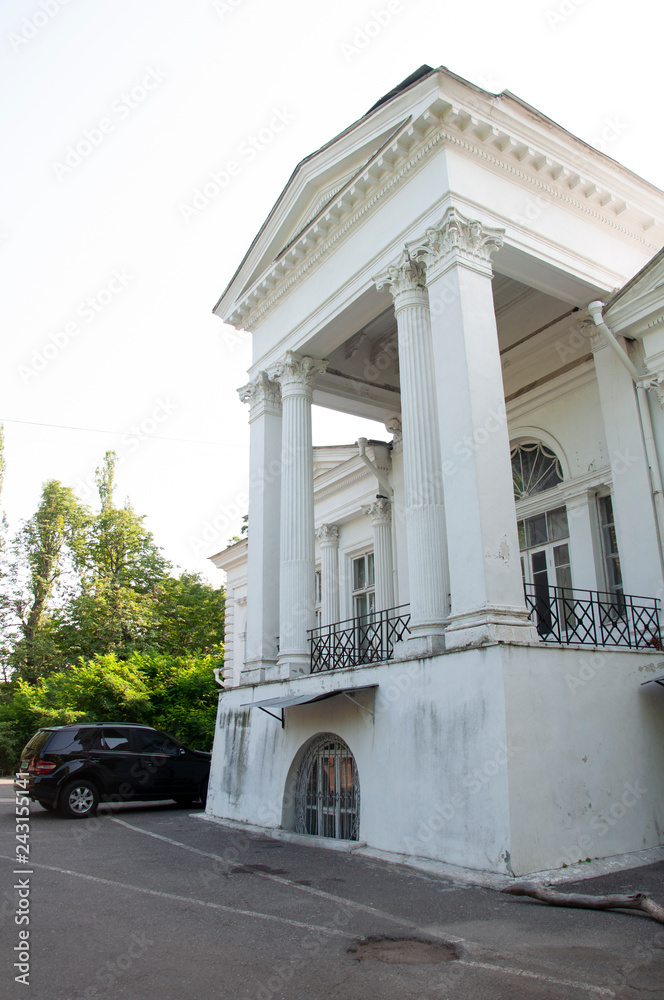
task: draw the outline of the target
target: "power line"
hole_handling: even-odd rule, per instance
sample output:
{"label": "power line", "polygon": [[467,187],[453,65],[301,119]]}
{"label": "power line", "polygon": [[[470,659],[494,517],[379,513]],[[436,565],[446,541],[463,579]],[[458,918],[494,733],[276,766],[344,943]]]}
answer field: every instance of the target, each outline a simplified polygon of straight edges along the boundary
{"label": "power line", "polygon": [[[91,433],[96,433],[116,435],[123,434],[133,434],[132,430],[109,430],[52,423],[30,421],[7,418],[0,418],[0,423],[15,423],[33,426],[48,427]],[[171,437],[153,434],[144,433],[144,439],[154,439],[177,442],[221,446],[228,447],[228,442],[208,441],[197,439],[190,439]]]}

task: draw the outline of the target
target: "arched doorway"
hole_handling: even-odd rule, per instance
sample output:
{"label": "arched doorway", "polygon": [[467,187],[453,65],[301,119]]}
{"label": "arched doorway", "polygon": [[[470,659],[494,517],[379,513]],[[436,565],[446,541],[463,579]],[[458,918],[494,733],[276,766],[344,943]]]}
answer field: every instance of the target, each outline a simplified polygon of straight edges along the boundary
{"label": "arched doorway", "polygon": [[339,839],[357,840],[359,835],[359,783],[355,760],[347,744],[335,734],[325,733],[315,738],[305,753],[298,772],[296,787],[296,807],[295,826],[296,832]]}

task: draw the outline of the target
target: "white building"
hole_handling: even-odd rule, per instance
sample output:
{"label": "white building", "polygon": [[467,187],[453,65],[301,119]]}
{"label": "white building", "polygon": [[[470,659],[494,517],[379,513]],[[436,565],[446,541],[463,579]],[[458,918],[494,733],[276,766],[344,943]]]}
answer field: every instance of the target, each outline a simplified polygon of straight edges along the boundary
{"label": "white building", "polygon": [[[216,816],[494,871],[519,874],[658,845],[664,828],[664,691],[650,681],[664,674],[659,615],[663,584],[664,309],[664,194],[508,93],[492,96],[444,69],[422,68],[348,129],[299,165],[214,310],[222,319],[253,333],[253,363],[240,396],[249,406],[251,439],[249,537],[213,557],[228,574],[226,686],[220,697],[208,810]],[[384,422],[386,441],[311,449],[311,403]]]}

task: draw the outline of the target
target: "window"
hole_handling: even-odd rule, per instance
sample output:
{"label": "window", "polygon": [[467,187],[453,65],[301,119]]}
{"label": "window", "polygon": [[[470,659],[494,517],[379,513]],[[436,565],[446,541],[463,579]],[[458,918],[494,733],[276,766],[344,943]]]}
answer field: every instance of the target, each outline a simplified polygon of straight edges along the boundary
{"label": "window", "polygon": [[562,506],[517,522],[521,553],[522,575],[527,594],[534,603],[538,633],[543,636],[551,632],[557,623],[566,627],[574,627],[575,621],[568,602],[572,597],[572,580],[569,549],[569,531],[566,507]]}
{"label": "window", "polygon": [[618,603],[623,605],[623,587],[620,563],[612,504],[612,499],[610,495],[598,497],[598,507],[604,565],[605,569],[607,591],[619,598]]}
{"label": "window", "polygon": [[540,442],[530,442],[517,445],[511,450],[513,483],[515,499],[518,501],[549,489],[559,484],[563,479],[560,463],[556,455],[548,449]]}
{"label": "window", "polygon": [[180,747],[174,741],[165,735],[158,732],[151,732],[147,731],[138,733],[139,748],[141,753],[148,755],[157,755],[178,756]]}
{"label": "window", "polygon": [[97,750],[119,752],[131,752],[132,748],[129,736],[129,734],[117,729],[105,728],[94,741],[94,749]]}
{"label": "window", "polygon": [[315,627],[319,628],[322,622],[322,615],[321,611],[322,603],[322,577],[321,570],[316,570],[314,580],[314,593],[315,615]]}
{"label": "window", "polygon": [[359,833],[359,788],[357,770],[354,758],[346,743],[334,734],[328,733],[317,738],[308,749],[299,768],[296,789],[296,832],[339,839],[357,840]]}
{"label": "window", "polygon": [[62,730],[54,732],[48,747],[48,753],[65,753],[88,752],[98,731],[90,728],[84,728],[79,730]]}
{"label": "window", "polygon": [[352,560],[353,600],[353,614],[355,618],[362,618],[368,616],[372,620],[375,609],[374,553],[370,552]]}

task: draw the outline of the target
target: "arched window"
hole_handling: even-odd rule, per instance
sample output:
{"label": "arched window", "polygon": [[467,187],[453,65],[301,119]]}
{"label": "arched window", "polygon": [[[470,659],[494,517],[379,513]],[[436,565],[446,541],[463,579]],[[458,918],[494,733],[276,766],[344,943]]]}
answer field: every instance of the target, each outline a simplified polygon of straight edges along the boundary
{"label": "arched window", "polygon": [[296,832],[339,839],[357,840],[359,835],[359,785],[356,765],[353,755],[345,742],[332,733],[326,733],[316,738],[306,752],[298,772],[296,787],[296,811],[295,826]]}
{"label": "arched window", "polygon": [[549,489],[562,482],[563,478],[560,463],[556,455],[548,449],[540,442],[525,442],[517,445],[511,450],[513,480],[515,500],[521,500]]}

